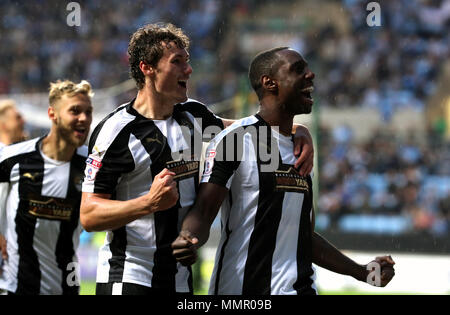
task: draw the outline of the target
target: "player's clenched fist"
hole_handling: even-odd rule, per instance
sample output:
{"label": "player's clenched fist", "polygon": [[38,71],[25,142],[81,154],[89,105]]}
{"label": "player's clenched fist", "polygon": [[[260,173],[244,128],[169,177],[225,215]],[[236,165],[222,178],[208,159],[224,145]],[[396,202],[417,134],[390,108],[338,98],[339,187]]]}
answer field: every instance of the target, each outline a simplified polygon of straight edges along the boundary
{"label": "player's clenched fist", "polygon": [[181,263],[184,266],[188,266],[193,264],[197,259],[197,249],[198,239],[192,235],[189,231],[181,230],[180,234],[176,240],[172,243],[173,255],[177,261]]}
{"label": "player's clenched fist", "polygon": [[148,195],[150,200],[149,205],[150,203],[153,212],[165,210],[175,206],[177,201],[179,197],[176,181],[174,179],[175,173],[168,170],[169,169],[165,169],[155,176]]}

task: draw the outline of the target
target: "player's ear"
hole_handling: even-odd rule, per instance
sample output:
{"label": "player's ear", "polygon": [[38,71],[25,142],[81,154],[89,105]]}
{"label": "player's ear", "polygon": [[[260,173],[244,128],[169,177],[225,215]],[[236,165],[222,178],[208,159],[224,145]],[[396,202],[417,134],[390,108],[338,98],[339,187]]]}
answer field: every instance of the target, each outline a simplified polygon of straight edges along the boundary
{"label": "player's ear", "polygon": [[276,80],[273,79],[266,75],[263,75],[261,78],[261,82],[263,89],[268,90],[266,91],[276,92],[278,88],[278,86]]}
{"label": "player's ear", "polygon": [[54,106],[50,105],[48,108],[48,116],[51,121],[55,123],[56,123],[57,120],[56,113]]}
{"label": "player's ear", "polygon": [[155,72],[156,69],[152,66],[147,64],[142,61],[140,61],[139,66],[140,69],[144,75],[145,76],[152,76]]}

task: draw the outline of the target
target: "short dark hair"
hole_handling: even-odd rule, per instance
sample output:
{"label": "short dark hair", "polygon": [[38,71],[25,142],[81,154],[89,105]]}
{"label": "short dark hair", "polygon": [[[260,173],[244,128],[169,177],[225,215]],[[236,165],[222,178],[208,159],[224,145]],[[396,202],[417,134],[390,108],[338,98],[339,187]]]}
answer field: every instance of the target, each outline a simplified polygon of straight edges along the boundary
{"label": "short dark hair", "polygon": [[255,56],[250,65],[248,76],[252,87],[260,98],[262,85],[260,80],[263,75],[273,76],[276,70],[275,67],[279,60],[277,53],[282,50],[289,49],[289,47],[277,47],[260,53]]}
{"label": "short dark hair", "polygon": [[145,77],[139,67],[141,61],[151,66],[155,67],[163,55],[164,49],[162,42],[167,43],[173,41],[180,48],[189,48],[189,37],[179,28],[170,23],[156,23],[146,25],[138,29],[131,37],[128,48],[130,71],[130,75],[135,81],[138,89],[142,89],[145,84]]}

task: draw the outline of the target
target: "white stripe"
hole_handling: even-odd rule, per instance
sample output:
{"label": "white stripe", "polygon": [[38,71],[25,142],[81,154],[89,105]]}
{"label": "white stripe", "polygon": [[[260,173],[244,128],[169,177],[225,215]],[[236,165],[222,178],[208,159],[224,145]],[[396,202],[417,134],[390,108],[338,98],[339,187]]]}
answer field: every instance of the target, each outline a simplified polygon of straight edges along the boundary
{"label": "white stripe", "polygon": [[122,293],[123,283],[113,283],[112,290],[112,295],[122,295]]}
{"label": "white stripe", "polygon": [[188,207],[186,206],[191,206],[194,202],[196,197],[195,190],[195,181],[194,177],[190,177],[179,181],[178,183],[178,187],[180,194],[180,204],[181,208]]}
{"label": "white stripe", "polygon": [[[14,184],[11,188],[7,201],[7,209],[13,209],[6,212],[6,218],[8,228],[5,237],[7,241],[7,248],[8,260],[4,262],[3,269],[3,273],[0,277],[0,288],[14,293],[17,289],[17,280],[19,260],[17,235],[15,225],[15,219],[17,210],[17,206],[19,201],[18,196],[18,184]],[[19,164],[16,164],[13,168],[11,174],[19,172]]]}
{"label": "white stripe", "polygon": [[176,286],[176,291],[179,292],[189,292],[189,288],[186,284],[188,283],[189,273],[188,268],[183,266],[179,263],[177,263],[178,272],[177,272],[175,276]]}
{"label": "white stripe", "polygon": [[57,264],[55,254],[61,222],[36,218],[35,230],[33,240],[33,248],[36,253],[39,263],[41,274],[40,294],[62,294],[62,290],[61,286],[62,280],[62,273]]}
{"label": "white stripe", "polygon": [[298,293],[293,289],[293,285],[297,279],[297,259],[298,237],[302,207],[304,200],[304,194],[293,192],[285,192],[283,201],[281,217],[277,233],[275,250],[273,251],[272,264],[271,294],[280,295],[295,295]]}
{"label": "white stripe", "polygon": [[99,249],[97,267],[97,273],[96,282],[99,283],[108,283],[109,281],[109,272],[110,268],[109,261],[112,257],[112,253],[109,247],[109,243],[106,243],[107,241],[112,239],[112,233],[111,231],[107,231],[105,238],[105,244]]}
{"label": "white stripe", "polygon": [[[222,206],[222,220],[224,228],[229,215],[232,213],[229,222],[229,227],[232,232],[225,250],[222,269],[220,275],[220,280],[218,294],[242,294],[242,287],[244,274],[251,234],[253,232],[258,204],[259,194],[259,176],[255,176],[258,172],[256,161],[242,161],[234,175],[234,181],[230,188],[233,200],[232,208],[229,207],[229,201],[228,197]],[[226,233],[223,232],[217,252],[216,257],[216,262],[210,285],[210,294],[214,294],[215,283],[218,264],[222,247],[226,239]],[[252,142],[248,138],[249,142],[245,144],[254,153],[254,145],[248,145]]]}
{"label": "white stripe", "polygon": [[60,165],[53,163],[57,161],[52,161],[43,155],[45,163],[44,166],[44,176],[43,178],[41,195],[51,197],[62,198],[62,199],[66,198],[69,184],[70,162],[59,164]]}
{"label": "white stripe", "polygon": [[0,162],[2,162],[7,159],[20,154],[31,152],[35,150],[36,144],[39,139],[40,138],[36,138],[31,140],[30,140],[11,145],[7,146],[3,148],[1,153]]}

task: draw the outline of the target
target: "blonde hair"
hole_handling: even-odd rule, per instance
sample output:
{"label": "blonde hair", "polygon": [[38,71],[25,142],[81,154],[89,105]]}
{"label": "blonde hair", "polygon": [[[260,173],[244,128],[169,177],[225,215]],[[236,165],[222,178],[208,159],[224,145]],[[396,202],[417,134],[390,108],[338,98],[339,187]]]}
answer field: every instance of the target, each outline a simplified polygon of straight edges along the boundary
{"label": "blonde hair", "polygon": [[3,119],[6,112],[8,110],[12,108],[12,109],[16,109],[16,103],[14,100],[10,99],[5,99],[0,101],[0,119]]}
{"label": "blonde hair", "polygon": [[83,94],[87,96],[91,99],[94,95],[90,84],[88,81],[84,80],[77,84],[69,80],[63,80],[65,81],[58,80],[58,81],[50,83],[49,102],[50,106],[52,106],[65,95],[72,97],[78,94]]}

